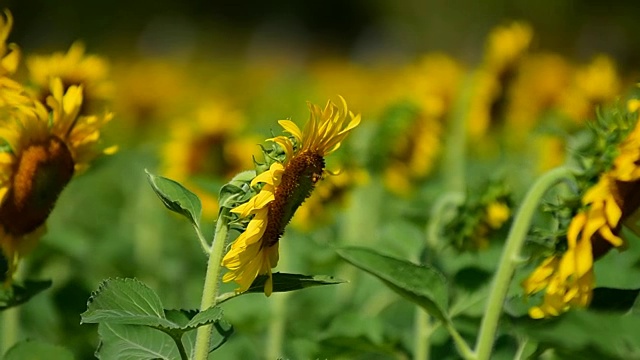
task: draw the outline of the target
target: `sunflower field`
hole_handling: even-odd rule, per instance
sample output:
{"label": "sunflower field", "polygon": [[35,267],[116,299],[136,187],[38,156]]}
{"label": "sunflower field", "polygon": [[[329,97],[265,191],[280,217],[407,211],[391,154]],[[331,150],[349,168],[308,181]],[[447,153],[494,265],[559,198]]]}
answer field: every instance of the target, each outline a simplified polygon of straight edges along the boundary
{"label": "sunflower field", "polygon": [[640,359],[640,40],[634,3],[488,1],[275,2],[248,6],[222,1],[159,1],[152,7],[135,2],[31,1],[10,1],[0,9],[0,349],[2,359],[400,359]]}

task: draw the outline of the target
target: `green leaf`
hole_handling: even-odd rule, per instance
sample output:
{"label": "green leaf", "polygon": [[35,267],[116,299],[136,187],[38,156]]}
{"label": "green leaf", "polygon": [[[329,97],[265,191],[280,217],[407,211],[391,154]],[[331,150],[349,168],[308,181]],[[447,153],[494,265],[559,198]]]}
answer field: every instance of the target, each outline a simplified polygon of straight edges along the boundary
{"label": "green leaf", "polygon": [[619,289],[600,287],[593,290],[593,297],[589,305],[589,309],[601,311],[608,311],[625,312],[633,308],[640,292],[640,289]]}
{"label": "green leaf", "polygon": [[159,176],[154,175],[145,170],[150,184],[152,188],[167,208],[186,217],[194,226],[198,227],[200,221],[202,210],[201,200],[193,193],[177,182],[173,180]]}
{"label": "green leaf", "polygon": [[143,283],[135,279],[108,279],[103,282],[89,300],[87,306],[87,310],[81,316],[81,323],[95,323],[106,322],[117,324],[146,325],[155,327],[178,328],[178,325],[166,319],[162,304],[156,293]]}
{"label": "green leaf", "polygon": [[[273,292],[285,292],[298,290],[310,287],[328,285],[333,285],[347,282],[330,276],[320,275],[308,275],[284,273],[273,273]],[[263,292],[265,283],[268,278],[265,274],[257,277],[249,288],[246,293]]]}
{"label": "green leaf", "polygon": [[352,247],[338,250],[338,254],[344,259],[353,265],[375,276],[381,280],[389,287],[400,295],[424,308],[428,313],[442,321],[448,321],[446,311],[448,300],[447,284],[443,275],[431,267],[414,264],[408,261],[389,257],[368,249]]}
{"label": "green leaf", "polygon": [[223,317],[221,308],[216,307],[212,307],[204,311],[199,312],[192,317],[188,323],[183,326],[183,329],[194,329],[198,327],[220,321]]}
{"label": "green leaf", "polygon": [[24,303],[39,293],[49,288],[52,284],[52,280],[36,281],[27,280],[23,284],[13,283],[9,288],[0,287],[0,310],[4,310]]}
{"label": "green leaf", "polygon": [[158,330],[144,326],[128,325],[103,322],[99,325],[98,330],[101,340],[96,356],[100,359],[140,360],[153,359],[175,360],[180,358],[179,352],[173,339],[167,334]]}
{"label": "green leaf", "polygon": [[572,358],[587,358],[583,356],[579,357],[575,354],[591,354],[588,358],[595,358],[599,359],[608,358],[628,359],[637,357],[640,352],[640,314],[629,313],[625,314],[610,312],[600,312],[581,310],[574,310],[555,318],[543,320],[536,320],[525,317],[512,319],[513,327],[516,331],[538,342],[543,346],[556,349],[562,353],[572,354]]}
{"label": "green leaf", "polygon": [[55,360],[73,360],[74,358],[73,354],[68,350],[62,347],[38,341],[29,340],[25,341],[22,341],[10,348],[3,358],[5,360],[38,360],[42,359]]}

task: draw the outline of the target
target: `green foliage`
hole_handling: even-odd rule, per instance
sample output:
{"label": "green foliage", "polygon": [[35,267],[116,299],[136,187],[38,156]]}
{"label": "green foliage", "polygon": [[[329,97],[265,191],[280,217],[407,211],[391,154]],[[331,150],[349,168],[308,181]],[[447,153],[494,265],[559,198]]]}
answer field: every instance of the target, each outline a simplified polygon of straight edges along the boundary
{"label": "green foliage", "polygon": [[225,342],[232,332],[232,328],[223,320],[221,309],[213,307],[203,311],[165,310],[160,299],[152,289],[135,279],[110,279],[103,282],[89,300],[86,311],[81,315],[82,323],[99,323],[99,334],[102,341],[97,354],[102,358],[108,359],[115,358],[174,359],[186,356],[193,348],[195,332],[191,331],[201,326],[213,324],[215,329],[212,350]]}
{"label": "green foliage", "polygon": [[[273,292],[285,292],[298,290],[310,287],[318,286],[339,284],[346,282],[343,280],[337,279],[331,276],[317,275],[313,276],[309,275],[282,273],[273,273]],[[268,278],[266,275],[259,275],[247,291],[248,293],[255,292],[263,292],[264,284]]]}
{"label": "green foliage", "polygon": [[423,265],[417,265],[407,261],[386,256],[369,249],[352,247],[338,250],[338,254],[344,259],[353,265],[373,275],[398,294],[422,307],[433,316],[442,321],[447,321],[448,295],[447,283],[444,276],[433,268]]}
{"label": "green foliage", "polygon": [[73,354],[65,348],[58,346],[32,340],[26,340],[18,343],[11,348],[3,357],[4,360],[39,360],[43,359],[54,360],[73,360],[74,358]]}
{"label": "green foliage", "polygon": [[153,190],[162,201],[166,208],[172,211],[182,215],[188,219],[195,227],[199,227],[200,219],[202,211],[202,207],[200,199],[193,193],[176,181],[160,176],[156,176],[145,170],[150,184]]}
{"label": "green foliage", "polygon": [[52,286],[52,280],[37,281],[29,280],[21,284],[17,283],[13,283],[8,287],[0,287],[0,311],[16,306],[20,305],[30,300],[34,296],[47,289]]}

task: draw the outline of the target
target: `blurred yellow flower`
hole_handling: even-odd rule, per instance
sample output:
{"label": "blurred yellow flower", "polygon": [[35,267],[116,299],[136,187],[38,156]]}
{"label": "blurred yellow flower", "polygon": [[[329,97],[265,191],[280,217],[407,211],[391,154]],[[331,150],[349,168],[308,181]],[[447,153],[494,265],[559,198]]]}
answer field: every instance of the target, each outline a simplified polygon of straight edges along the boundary
{"label": "blurred yellow flower", "polygon": [[19,259],[32,248],[59,195],[75,173],[84,170],[95,157],[102,153],[112,153],[116,148],[103,150],[96,147],[100,137],[100,128],[111,119],[111,113],[100,116],[83,116],[79,114],[83,99],[81,86],[70,86],[65,93],[61,80],[55,77],[51,82],[47,104],[51,112],[37,100],[33,100],[29,105],[5,105],[0,111],[0,138],[5,144],[4,151],[0,152],[0,245],[9,265],[9,279],[15,269]]}
{"label": "blurred yellow flower", "polygon": [[12,43],[10,45],[6,42],[13,25],[13,18],[11,14],[8,10],[4,10],[4,16],[0,16],[0,77],[15,73],[19,64],[20,56],[20,51],[17,45]]}
{"label": "blurred yellow flower", "polygon": [[271,269],[278,264],[278,242],[295,211],[311,193],[317,183],[325,173],[324,157],[335,151],[353,128],[357,127],[360,122],[360,116],[348,111],[345,100],[341,98],[340,107],[329,101],[324,109],[309,103],[311,116],[302,132],[293,121],[282,120],[278,123],[295,139],[285,136],[280,136],[270,139],[282,148],[286,156],[284,162],[273,162],[269,169],[255,177],[251,182],[251,186],[263,185],[259,193],[243,204],[231,210],[242,218],[252,217],[245,230],[233,243],[229,251],[222,260],[222,265],[230,269],[223,277],[224,282],[235,281],[239,286],[237,293],[246,291],[258,275],[269,275],[263,290],[268,297],[271,293],[273,288]]}
{"label": "blurred yellow flower", "polygon": [[26,61],[31,81],[37,86],[37,97],[43,101],[49,94],[49,84],[53,78],[59,78],[65,90],[74,85],[83,87],[84,100],[82,112],[89,112],[93,103],[110,98],[113,92],[113,85],[108,79],[109,65],[105,59],[96,55],[85,55],[85,46],[79,42],[74,42],[66,53],[58,52],[48,55],[29,56]]}
{"label": "blurred yellow flower", "polygon": [[315,226],[321,226],[329,221],[331,214],[330,209],[343,206],[349,201],[349,196],[352,189],[357,186],[367,183],[369,179],[369,175],[364,169],[353,169],[349,168],[329,177],[318,183],[314,190],[314,196],[308,198],[305,202],[305,206],[298,208],[292,220],[293,225],[305,230],[309,230]]}
{"label": "blurred yellow flower", "polygon": [[561,104],[561,111],[571,119],[578,123],[582,123],[587,119],[594,118],[596,108],[612,101],[619,94],[621,83],[615,63],[612,59],[605,55],[599,55],[593,59],[591,63],[584,66],[576,70],[572,87],[565,95]]}
{"label": "blurred yellow flower", "polygon": [[613,248],[623,249],[627,244],[620,236],[620,230],[623,222],[631,216],[640,206],[639,188],[640,168],[640,121],[623,142],[618,145],[618,154],[611,169],[601,175],[597,183],[586,191],[582,199],[584,209],[574,216],[569,226],[567,236],[567,251],[560,256],[554,255],[543,262],[522,285],[527,295],[545,290],[543,303],[530,309],[530,317],[537,318],[558,315],[573,306],[586,307],[590,302],[594,285],[593,262]]}
{"label": "blurred yellow flower", "polygon": [[523,61],[519,71],[509,91],[509,103],[506,110],[505,120],[510,134],[515,135],[514,142],[519,146],[523,134],[528,134],[542,115],[546,112],[557,108],[571,84],[573,71],[570,64],[562,57],[555,54],[543,53],[528,56]]}
{"label": "blurred yellow flower", "polygon": [[487,38],[484,62],[483,67],[494,73],[501,74],[520,60],[520,59],[527,50],[533,37],[533,32],[531,28],[528,24],[521,22],[513,22],[513,23],[493,29]]}
{"label": "blurred yellow flower", "polygon": [[186,119],[172,122],[169,132],[171,137],[162,148],[162,163],[163,173],[167,176],[178,181],[183,182],[203,200],[203,215],[207,218],[214,218],[218,210],[217,196],[192,182],[193,178],[214,179],[231,178],[237,173],[254,165],[252,158],[259,142],[258,138],[244,134],[245,121],[242,113],[233,109],[223,101],[209,101],[198,108],[190,122]]}

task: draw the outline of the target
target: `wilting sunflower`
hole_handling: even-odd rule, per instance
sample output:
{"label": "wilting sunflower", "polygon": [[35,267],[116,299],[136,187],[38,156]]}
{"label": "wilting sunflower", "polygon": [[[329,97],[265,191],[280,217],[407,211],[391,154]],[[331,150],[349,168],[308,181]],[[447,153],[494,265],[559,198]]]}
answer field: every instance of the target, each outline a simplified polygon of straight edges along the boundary
{"label": "wilting sunflower", "polygon": [[19,259],[33,247],[59,195],[75,173],[84,170],[98,154],[114,152],[115,148],[102,150],[95,147],[100,138],[100,128],[112,118],[111,113],[100,116],[80,116],[79,112],[83,102],[82,87],[71,86],[64,92],[61,80],[57,78],[52,81],[46,107],[34,98],[29,105],[17,104],[6,104],[0,108],[0,140],[3,144],[0,148],[0,245],[7,261],[9,280],[15,269]]}
{"label": "wilting sunflower", "polygon": [[[567,251],[560,255],[555,254],[545,260],[522,284],[527,294],[532,294],[545,290],[543,303],[530,309],[529,313],[532,318],[540,318],[558,315],[572,307],[586,307],[591,300],[595,281],[592,263],[613,248],[623,250],[627,243],[621,236],[621,227],[636,211],[640,206],[640,123],[636,122],[635,126],[617,148],[618,154],[613,161],[612,168],[600,175],[598,182],[587,190],[582,198],[583,209],[574,216],[569,225],[567,235]],[[629,110],[638,111],[638,101],[631,101]]]}
{"label": "wilting sunflower", "polygon": [[248,201],[232,210],[241,218],[252,217],[243,233],[239,235],[222,261],[222,265],[228,268],[229,272],[222,277],[224,282],[234,281],[239,285],[238,292],[245,292],[257,276],[267,274],[269,279],[265,282],[264,293],[268,296],[272,293],[272,282],[271,269],[278,264],[278,242],[295,211],[311,193],[317,183],[325,173],[325,157],[337,149],[350,131],[360,123],[360,116],[348,111],[345,99],[340,98],[340,107],[329,101],[324,109],[310,103],[310,118],[302,132],[294,122],[282,119],[279,124],[294,137],[280,136],[270,139],[281,147],[285,154],[285,159],[282,163],[277,161],[273,162],[268,169],[254,178],[251,183],[252,187],[262,183],[260,191]]}

